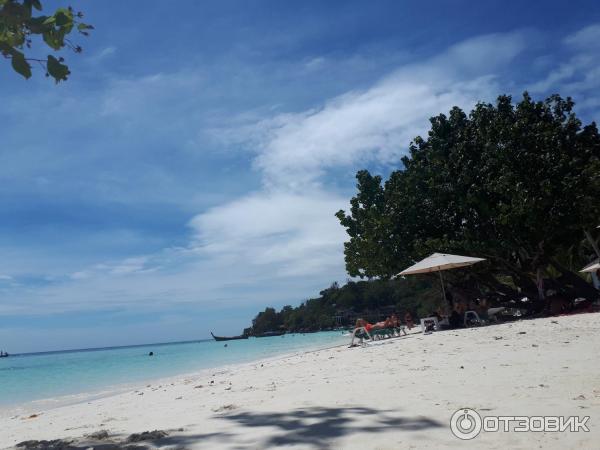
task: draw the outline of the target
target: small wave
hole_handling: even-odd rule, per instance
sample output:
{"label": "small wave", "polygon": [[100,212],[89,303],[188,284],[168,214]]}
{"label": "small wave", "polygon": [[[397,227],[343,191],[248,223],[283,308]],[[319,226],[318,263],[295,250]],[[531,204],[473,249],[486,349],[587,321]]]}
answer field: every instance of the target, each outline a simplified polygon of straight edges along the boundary
{"label": "small wave", "polygon": [[6,367],[0,368],[0,372],[4,371],[23,370],[29,369],[29,367],[19,366],[8,366],[10,367]]}

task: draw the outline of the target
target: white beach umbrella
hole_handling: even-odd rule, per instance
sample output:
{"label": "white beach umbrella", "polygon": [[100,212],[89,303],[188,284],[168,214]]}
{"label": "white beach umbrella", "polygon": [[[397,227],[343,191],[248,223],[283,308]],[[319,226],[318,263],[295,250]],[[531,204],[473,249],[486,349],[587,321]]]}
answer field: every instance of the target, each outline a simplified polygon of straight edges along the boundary
{"label": "white beach umbrella", "polygon": [[438,253],[435,253],[399,273],[398,275],[409,275],[436,272],[439,272],[442,289],[442,294],[444,298],[446,298],[442,271],[457,268],[469,266],[485,260],[484,258],[471,257],[458,255]]}
{"label": "white beach umbrella", "polygon": [[580,272],[588,272],[592,273],[598,270],[600,270],[600,260],[596,260],[596,261],[589,264],[583,268]]}

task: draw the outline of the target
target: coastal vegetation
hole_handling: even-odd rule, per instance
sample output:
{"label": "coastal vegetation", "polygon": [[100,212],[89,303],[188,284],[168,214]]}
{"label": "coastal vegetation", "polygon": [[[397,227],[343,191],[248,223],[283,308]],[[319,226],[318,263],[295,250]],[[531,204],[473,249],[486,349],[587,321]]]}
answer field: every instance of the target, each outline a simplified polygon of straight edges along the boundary
{"label": "coastal vegetation", "polygon": [[44,58],[31,56],[24,54],[32,49],[34,42],[43,41],[52,52],[56,53],[65,48],[77,53],[81,53],[82,47],[74,43],[70,38],[71,33],[87,36],[94,27],[81,21],[83,13],[74,11],[71,7],[57,9],[50,15],[36,14],[44,8],[39,0],[0,0],[0,54],[11,63],[12,69],[27,79],[32,76],[32,65],[41,67],[47,77],[52,77],[56,83],[66,80],[71,73],[63,57],[57,54],[51,54]]}
{"label": "coastal vegetation", "polygon": [[294,332],[304,332],[330,329],[354,323],[359,314],[372,320],[378,320],[388,311],[408,312],[417,317],[426,314],[435,307],[439,298],[439,290],[435,281],[427,277],[402,280],[349,281],[341,287],[335,282],[328,288],[321,291],[318,297],[308,299],[296,308],[288,305],[277,311],[270,306],[256,316],[251,327],[243,331],[248,334],[257,334],[282,328]]}
{"label": "coastal vegetation", "polygon": [[435,304],[433,278],[391,280],[401,270],[434,252],[452,253],[484,257],[488,261],[475,267],[449,274],[450,285],[463,290],[468,295],[485,298],[498,304],[524,296],[532,298],[531,307],[540,312],[546,311],[552,298],[597,297],[597,292],[577,271],[591,260],[599,256],[597,227],[600,214],[600,136],[595,122],[584,125],[575,113],[572,99],[554,95],[542,101],[535,101],[526,92],[516,105],[509,95],[500,95],[495,103],[478,103],[469,114],[457,107],[430,119],[431,127],[426,137],[416,137],[410,145],[408,154],[398,161],[398,167],[386,180],[363,169],[357,173],[357,194],[351,199],[349,211],[338,211],[336,215],[349,237],[344,253],[347,272],[352,277],[368,281],[350,281],[342,288],[335,284],[296,308],[287,306],[278,312],[270,307],[256,317],[251,331],[283,327],[290,330],[331,328],[337,325],[336,319],[348,309],[360,314],[392,305],[399,312],[409,311],[418,315]]}

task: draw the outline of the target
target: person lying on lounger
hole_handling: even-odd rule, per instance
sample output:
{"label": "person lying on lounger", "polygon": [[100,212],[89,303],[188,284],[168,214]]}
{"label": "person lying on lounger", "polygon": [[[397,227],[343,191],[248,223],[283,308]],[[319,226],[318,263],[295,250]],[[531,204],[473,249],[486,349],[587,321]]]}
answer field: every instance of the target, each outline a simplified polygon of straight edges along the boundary
{"label": "person lying on lounger", "polygon": [[385,321],[381,321],[374,324],[371,324],[365,320],[361,318],[357,319],[354,329],[365,328],[368,333],[372,330],[389,328],[393,328],[393,322],[392,318],[388,317]]}
{"label": "person lying on lounger", "polygon": [[[364,338],[374,339],[377,337],[369,335],[371,332],[376,330],[387,329],[389,331],[384,331],[388,337],[405,335],[407,334],[404,327],[400,327],[399,319],[394,314],[390,317],[386,318],[386,320],[372,324],[361,318],[357,319],[355,326],[355,328],[351,334],[352,336],[350,347],[356,346],[355,341],[357,337],[362,344]],[[365,331],[366,333],[369,336],[365,336]],[[399,326],[400,330],[396,330]]]}

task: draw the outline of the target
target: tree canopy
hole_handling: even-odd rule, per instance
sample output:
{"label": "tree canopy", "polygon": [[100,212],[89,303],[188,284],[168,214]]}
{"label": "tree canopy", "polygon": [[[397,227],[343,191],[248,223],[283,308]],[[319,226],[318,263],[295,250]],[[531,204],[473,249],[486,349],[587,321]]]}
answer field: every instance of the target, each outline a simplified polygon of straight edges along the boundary
{"label": "tree canopy", "polygon": [[80,53],[83,49],[68,38],[74,31],[86,37],[94,27],[81,21],[83,13],[74,11],[71,7],[59,8],[50,15],[36,15],[35,11],[42,11],[42,3],[38,0],[0,0],[0,54],[9,60],[13,69],[27,79],[32,76],[32,64],[37,64],[43,68],[45,75],[54,79],[56,83],[66,80],[71,73],[62,56],[50,54],[44,58],[27,56],[25,52],[31,50],[34,42],[40,39],[55,53],[66,47],[76,53]]}
{"label": "tree canopy", "polygon": [[280,312],[270,307],[257,315],[248,333],[284,328],[290,331],[309,331],[349,325],[359,315],[375,321],[392,311],[401,315],[408,311],[415,317],[426,315],[441,305],[438,282],[432,277],[391,278],[403,269],[434,252],[445,252],[484,257],[489,261],[461,270],[448,271],[445,277],[465,301],[482,298],[492,301],[488,305],[504,303],[524,295],[540,300],[517,306],[535,314],[549,308],[552,300],[545,298],[545,288],[555,291],[561,300],[571,300],[580,295],[592,300],[599,294],[576,271],[598,255],[598,229],[600,213],[600,137],[595,122],[584,126],[574,112],[574,101],[555,95],[537,102],[526,93],[516,105],[508,95],[499,96],[495,104],[479,103],[468,115],[458,107],[430,119],[431,127],[426,138],[416,137],[409,147],[409,154],[399,161],[399,166],[384,183],[381,177],[362,170],[357,173],[357,194],[351,199],[349,212],[341,210],[336,215],[350,236],[344,250],[347,273],[353,277],[367,278],[369,281],[350,281],[340,288],[336,283],[295,308],[286,305]]}
{"label": "tree canopy", "polygon": [[321,291],[317,297],[306,300],[297,307],[287,306],[278,311],[270,307],[257,314],[252,323],[252,327],[245,329],[244,333],[250,335],[277,330],[283,328],[289,332],[306,332],[330,329],[339,326],[352,326],[358,317],[363,317],[374,322],[383,319],[393,311],[402,316],[408,311],[413,317],[425,316],[436,309],[440,302],[438,285],[429,278],[413,278],[409,280],[348,281],[343,287],[334,282],[329,288]]}
{"label": "tree canopy", "polygon": [[350,212],[338,211],[337,216],[351,238],[345,244],[346,269],[351,276],[388,278],[414,262],[436,251],[481,256],[489,259],[490,263],[479,270],[480,281],[493,285],[498,283],[537,293],[543,299],[540,279],[551,278],[564,289],[585,290],[590,287],[574,272],[588,261],[598,238],[596,228],[600,215],[600,138],[595,122],[584,126],[573,111],[574,101],[554,95],[543,101],[535,101],[525,92],[521,101],[514,105],[510,96],[500,95],[495,104],[479,103],[468,115],[458,107],[432,118],[427,138],[416,137],[409,147],[410,153],[401,160],[403,167],[393,172],[386,182],[364,170],[357,173],[357,194],[351,201]]}

